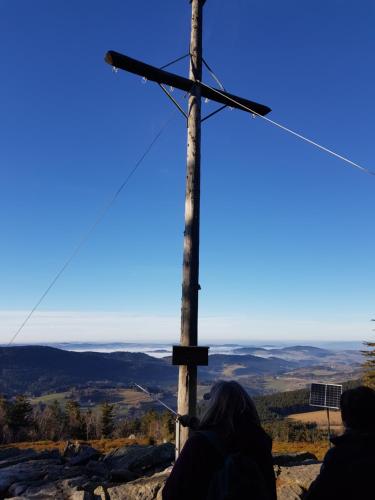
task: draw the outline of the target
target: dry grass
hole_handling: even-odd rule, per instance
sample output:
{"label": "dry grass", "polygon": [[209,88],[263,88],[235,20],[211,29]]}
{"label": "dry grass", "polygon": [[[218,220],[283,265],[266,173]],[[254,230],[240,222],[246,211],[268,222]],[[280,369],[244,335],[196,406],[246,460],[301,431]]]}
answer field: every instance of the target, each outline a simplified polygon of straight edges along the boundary
{"label": "dry grass", "polygon": [[233,364],[231,365],[224,365],[223,371],[222,372],[223,376],[228,377],[232,377],[236,376],[236,370],[243,368],[244,368],[244,365],[240,364]]}
{"label": "dry grass", "polygon": [[[320,460],[322,460],[329,447],[327,441],[323,441],[314,443],[304,442],[288,442],[274,441],[273,446],[273,453],[286,453],[309,452],[313,453]],[[143,445],[148,444],[148,439],[134,439],[120,438],[118,439],[108,439],[85,441],[78,441],[83,444],[88,444],[103,453],[106,453],[119,447],[137,444]],[[60,441],[56,442],[50,441],[39,441],[37,442],[28,442],[14,443],[7,445],[1,445],[0,450],[8,448],[28,449],[32,449],[39,452],[47,450],[53,450],[58,449],[61,453],[66,445],[66,441]]]}
{"label": "dry grass", "polygon": [[101,452],[105,453],[117,448],[125,446],[130,446],[136,444],[140,445],[144,445],[149,444],[149,440],[146,438],[129,439],[127,438],[119,438],[117,439],[110,439],[94,440],[87,442],[96,449],[97,449]]}
{"label": "dry grass", "polygon": [[132,406],[140,406],[140,403],[149,402],[150,402],[150,397],[146,394],[142,392],[131,389],[120,389],[116,392],[123,398],[123,403]]}
{"label": "dry grass", "polygon": [[12,448],[25,449],[34,449],[35,451],[39,451],[52,450],[57,449],[62,450],[66,444],[66,442],[60,441],[56,442],[52,441],[39,441],[35,442],[24,442],[12,443],[4,445],[0,445],[0,451],[4,449]]}
{"label": "dry grass", "polygon": [[289,442],[273,441],[273,453],[289,453],[308,452],[313,453],[321,461],[329,448],[329,445],[327,441],[320,441],[315,443],[305,442]]}
{"label": "dry grass", "polygon": [[279,376],[265,376],[263,379],[265,384],[264,387],[272,392],[284,392],[291,391],[299,389],[306,389],[306,380],[297,377],[285,375]]}
{"label": "dry grass", "polygon": [[[114,401],[119,405],[132,406],[139,407],[141,403],[149,402],[150,400],[148,395],[138,390],[125,388],[114,389],[95,389],[94,393],[98,393],[103,397],[94,403],[98,406],[103,401],[108,400],[109,402]],[[72,398],[71,392],[65,392],[46,394],[39,397],[29,399],[32,404],[40,404],[38,403],[50,404],[57,400],[62,405],[66,404],[67,401]],[[81,404],[85,407],[85,402]]]}
{"label": "dry grass", "polygon": [[[317,424],[321,428],[327,428],[328,426],[327,414],[325,410],[320,410],[318,411],[310,412],[294,414],[288,416],[288,418],[294,421],[299,421],[305,423],[313,423]],[[331,428],[338,432],[342,430],[343,423],[342,425],[341,415],[340,411],[330,410],[330,418]]]}
{"label": "dry grass", "polygon": [[[84,441],[80,440],[75,442],[83,444],[87,444],[93,447],[102,453],[106,453],[119,447],[130,446],[135,444],[144,445],[149,443],[148,439],[144,438],[129,439],[127,438],[120,438],[118,439],[105,439]],[[8,448],[28,449],[32,449],[39,452],[43,451],[58,450],[62,452],[66,445],[67,441],[37,441],[35,442],[27,442],[13,443],[6,445],[0,445],[0,450]]]}

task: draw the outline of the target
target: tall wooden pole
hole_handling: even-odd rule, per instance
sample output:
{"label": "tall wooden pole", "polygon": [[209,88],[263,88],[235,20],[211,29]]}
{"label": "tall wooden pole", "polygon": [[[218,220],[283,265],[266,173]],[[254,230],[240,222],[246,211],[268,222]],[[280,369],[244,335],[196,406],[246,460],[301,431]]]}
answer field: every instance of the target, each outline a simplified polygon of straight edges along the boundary
{"label": "tall wooden pole", "polygon": [[[182,303],[181,312],[181,346],[196,346],[198,342],[198,306],[199,278],[199,229],[200,207],[200,170],[201,148],[201,92],[200,85],[198,84],[191,88],[188,107],[187,161],[187,169],[185,203],[185,224],[183,262]],[[194,81],[201,82],[202,72],[202,11],[205,0],[191,0],[192,10],[190,52],[190,67],[189,78]],[[197,388],[197,365],[190,364],[179,366],[178,405],[178,414],[183,415],[196,416]],[[179,434],[179,442],[176,447],[179,452],[187,440],[189,432],[189,428],[181,428]]]}
{"label": "tall wooden pole", "polygon": [[[178,397],[178,414],[183,415],[196,416],[197,393],[197,365],[208,365],[208,347],[198,346],[198,308],[199,276],[199,230],[200,208],[200,168],[201,146],[201,96],[205,97],[219,103],[263,116],[272,111],[269,107],[223,91],[200,85],[202,74],[202,11],[205,0],[190,0],[192,11],[190,51],[190,70],[188,79],[155,67],[114,51],[108,51],[104,60],[112,66],[147,78],[152,81],[173,86],[189,93],[186,190],[185,201],[185,221],[181,321],[181,340],[179,346],[173,346],[172,363],[179,366]],[[176,436],[176,450],[178,454],[188,437],[189,432],[188,428],[181,428],[177,423]],[[207,119],[219,110],[204,117]]]}

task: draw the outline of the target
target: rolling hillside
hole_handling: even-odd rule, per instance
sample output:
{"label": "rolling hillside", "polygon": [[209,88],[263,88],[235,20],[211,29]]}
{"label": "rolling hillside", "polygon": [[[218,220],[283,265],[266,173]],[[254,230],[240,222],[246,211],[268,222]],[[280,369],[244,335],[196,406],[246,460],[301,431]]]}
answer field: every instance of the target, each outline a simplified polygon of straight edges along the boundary
{"label": "rolling hillside", "polygon": [[[118,351],[108,353],[87,351],[81,352],[69,351],[47,346],[14,346],[12,347],[0,347],[0,394],[14,395],[21,392],[35,397],[44,394],[62,392],[75,387],[88,385],[92,387],[126,387],[135,382],[173,392],[177,382],[177,367],[171,365],[171,356],[156,358],[143,353]],[[209,367],[199,367],[199,383],[205,385],[222,378],[239,380],[252,394],[276,392],[305,387],[312,381],[338,382],[358,377],[360,371],[359,352],[337,352],[299,346],[285,349],[265,350],[246,348],[235,354],[213,354],[209,356]],[[249,349],[257,355],[249,354]]]}
{"label": "rolling hillside", "polygon": [[[93,385],[124,386],[136,382],[164,388],[171,385],[175,385],[177,380],[177,367],[171,365],[171,358],[167,357],[158,359],[142,353],[118,352],[109,353],[89,352],[73,352],[45,346],[15,346],[0,348],[0,393],[10,394],[25,393],[36,396],[50,392],[60,392],[77,385],[89,384]],[[218,355],[211,355],[209,367],[200,367],[199,372],[200,379],[208,383],[221,378],[238,378],[246,376],[278,375],[296,367],[295,363],[272,357],[268,359],[250,355]]]}
{"label": "rolling hillside", "polygon": [[161,360],[139,353],[115,352],[116,353],[72,352],[49,347],[35,346],[0,348],[0,393],[28,393],[36,395],[47,392],[57,392],[78,384],[96,383],[127,384],[137,381],[141,383],[153,384],[157,382],[159,384],[175,382],[176,378],[176,368]]}

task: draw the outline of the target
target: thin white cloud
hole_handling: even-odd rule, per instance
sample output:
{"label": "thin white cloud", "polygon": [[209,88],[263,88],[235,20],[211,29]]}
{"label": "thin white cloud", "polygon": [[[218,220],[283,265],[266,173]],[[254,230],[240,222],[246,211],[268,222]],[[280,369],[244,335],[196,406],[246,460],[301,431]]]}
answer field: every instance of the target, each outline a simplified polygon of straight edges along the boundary
{"label": "thin white cloud", "polygon": [[[149,315],[115,312],[40,311],[35,313],[18,337],[15,343],[56,342],[109,342],[113,341],[128,342],[165,342],[178,343],[180,335],[180,318],[176,316],[158,315]],[[227,343],[240,341],[248,343],[274,341],[284,342],[291,341],[346,341],[353,340],[360,341],[369,338],[371,332],[367,321],[349,320],[343,317],[342,321],[326,319],[320,321],[281,317],[276,319],[246,315],[226,316],[212,316],[201,317],[199,328],[200,342],[214,343],[221,342]],[[27,311],[0,311],[0,343],[6,344],[27,315]]]}

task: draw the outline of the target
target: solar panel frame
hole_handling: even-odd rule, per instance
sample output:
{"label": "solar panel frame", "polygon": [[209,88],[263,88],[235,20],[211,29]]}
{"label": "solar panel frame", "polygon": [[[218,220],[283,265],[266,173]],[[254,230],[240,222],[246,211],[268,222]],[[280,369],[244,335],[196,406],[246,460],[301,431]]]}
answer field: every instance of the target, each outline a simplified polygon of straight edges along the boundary
{"label": "solar panel frame", "polygon": [[340,409],[340,400],[342,392],[342,385],[336,384],[330,384],[312,383],[310,390],[310,406],[327,408],[334,409]]}

